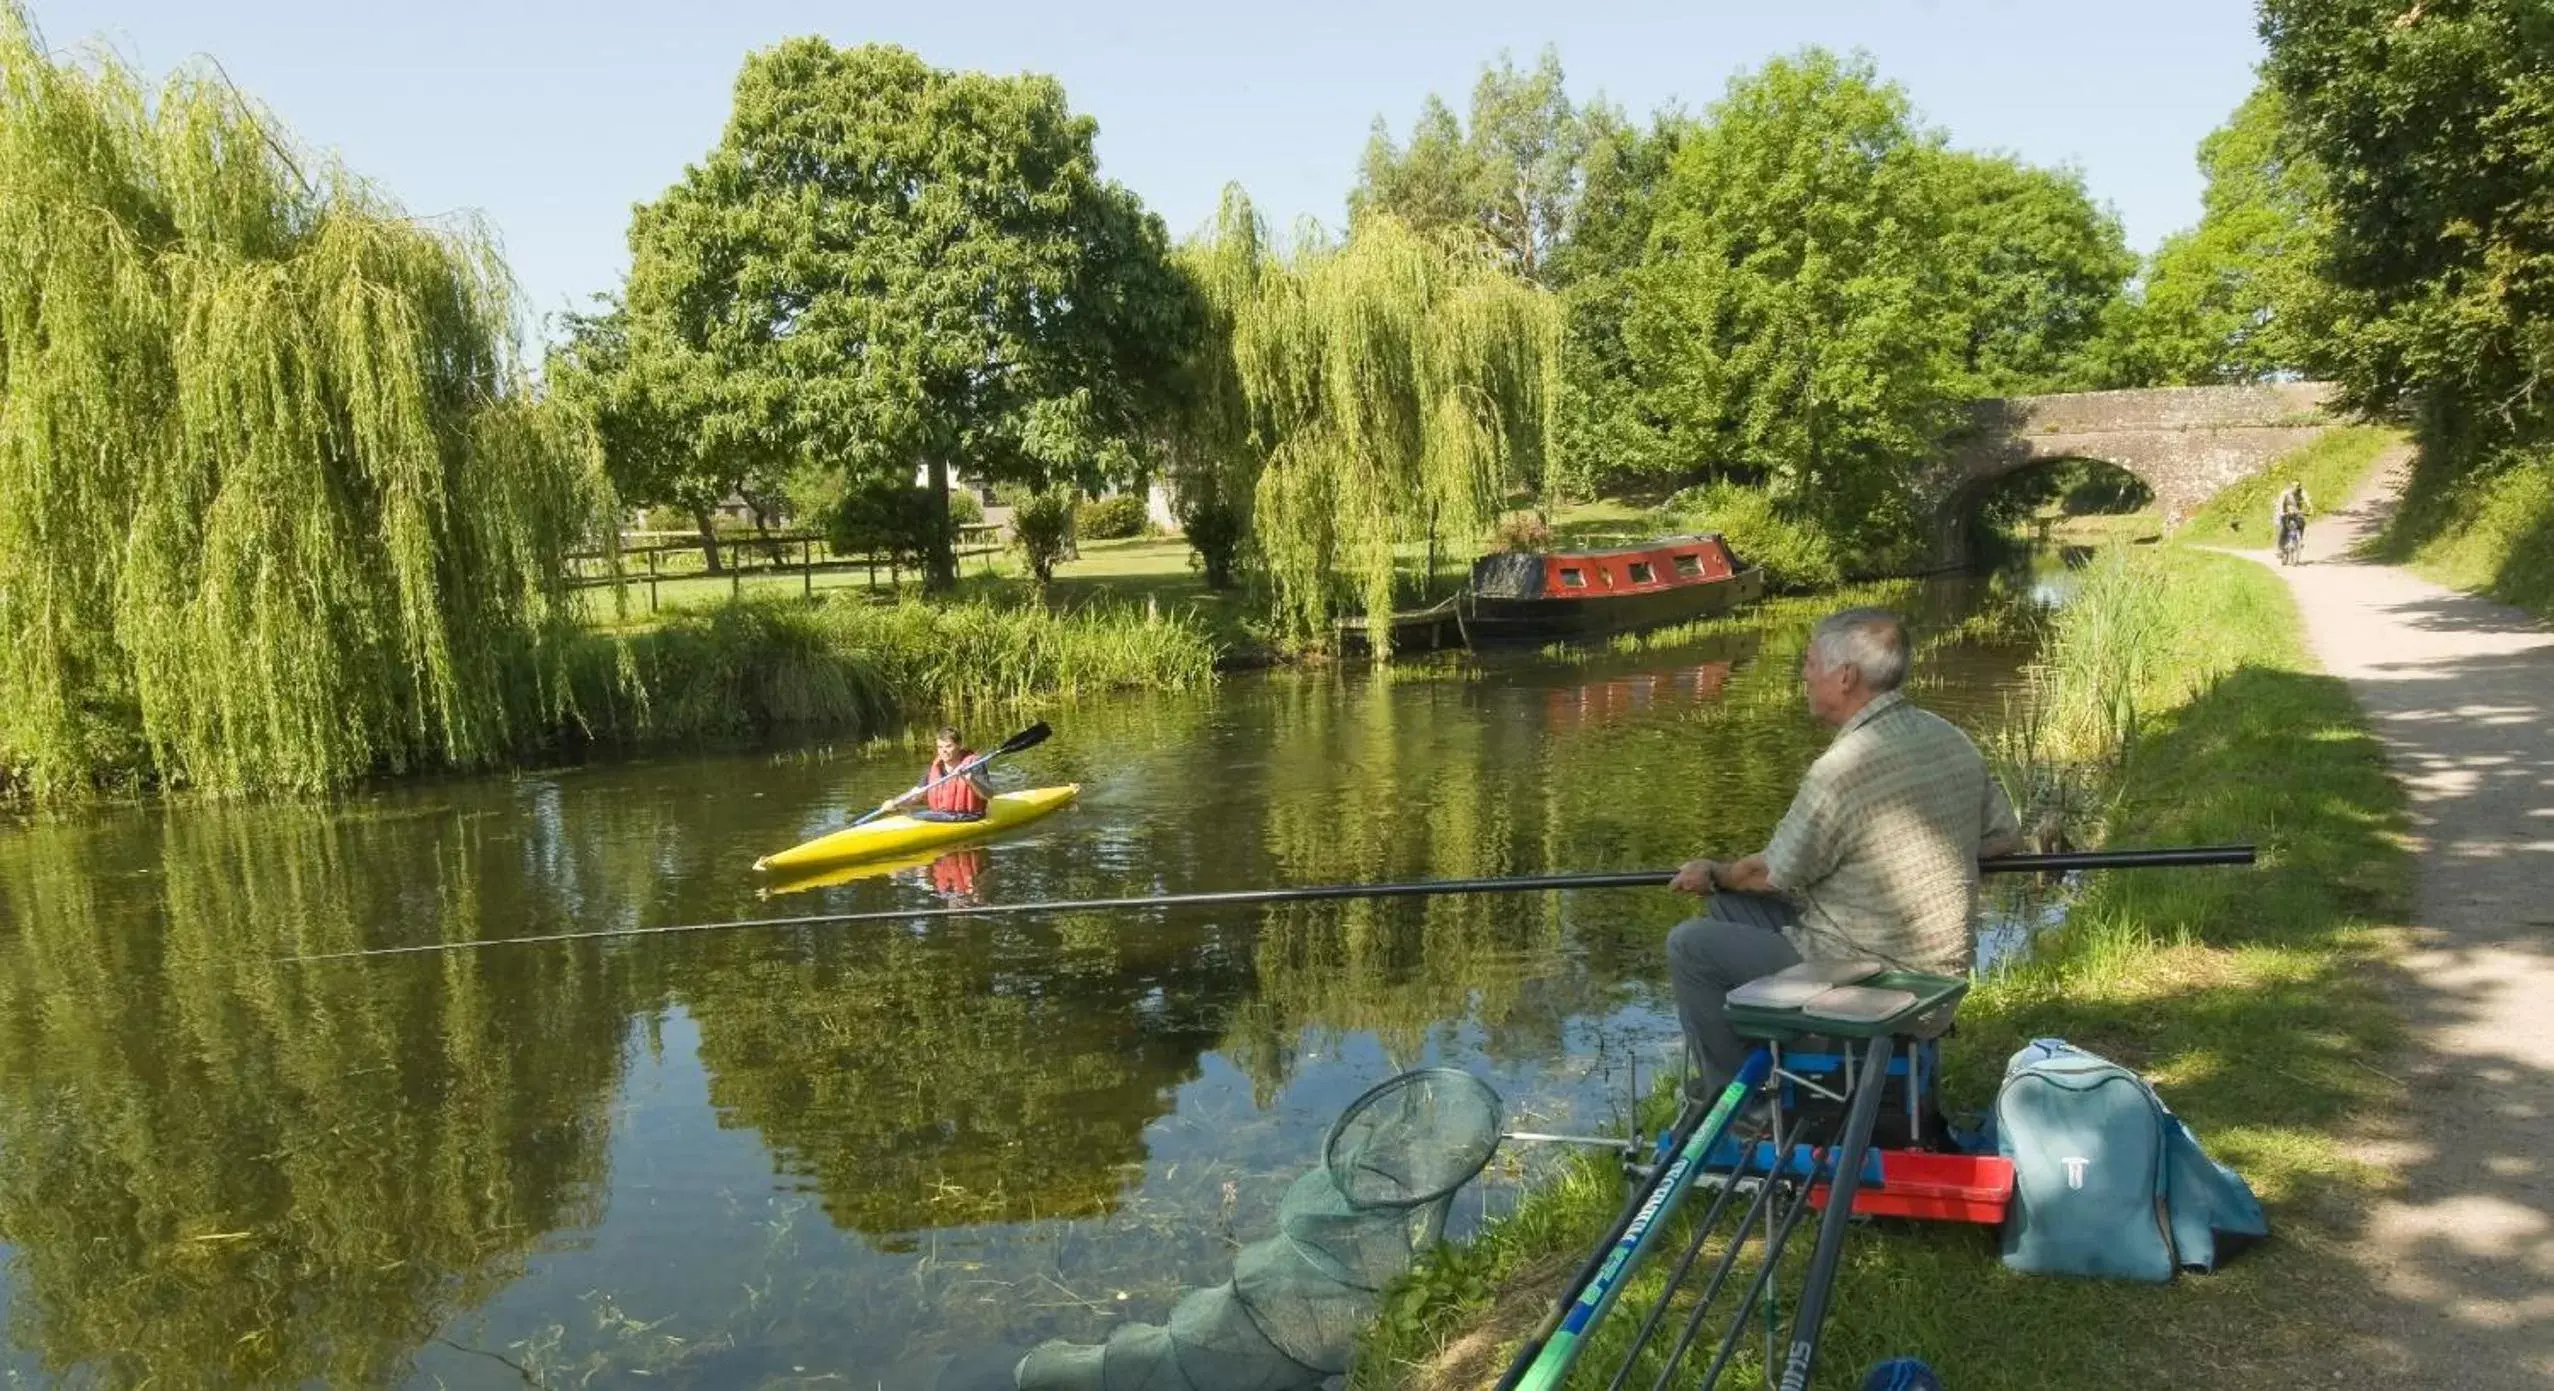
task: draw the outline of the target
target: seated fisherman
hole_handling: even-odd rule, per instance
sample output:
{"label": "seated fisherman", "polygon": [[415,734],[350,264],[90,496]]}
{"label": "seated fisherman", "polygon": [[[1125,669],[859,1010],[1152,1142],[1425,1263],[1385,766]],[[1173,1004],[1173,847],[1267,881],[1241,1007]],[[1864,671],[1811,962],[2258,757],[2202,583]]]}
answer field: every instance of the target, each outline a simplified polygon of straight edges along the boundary
{"label": "seated fisherman", "polygon": [[1955,725],[1908,702],[1900,691],[1911,661],[1907,630],[1894,614],[1868,608],[1839,612],[1817,624],[1801,667],[1809,709],[1838,733],[1809,770],[1765,851],[1733,862],[1691,860],[1670,883],[1676,891],[1710,895],[1705,913],[1672,929],[1666,949],[1683,1032],[1700,1074],[1688,1095],[1713,1098],[1735,1073],[1750,1046],[1727,1023],[1724,998],[1732,988],[1806,960],[1876,960],[1903,969],[1965,977],[1975,959],[1979,860],[2013,853],[2023,843],[2013,807],[1974,743]]}

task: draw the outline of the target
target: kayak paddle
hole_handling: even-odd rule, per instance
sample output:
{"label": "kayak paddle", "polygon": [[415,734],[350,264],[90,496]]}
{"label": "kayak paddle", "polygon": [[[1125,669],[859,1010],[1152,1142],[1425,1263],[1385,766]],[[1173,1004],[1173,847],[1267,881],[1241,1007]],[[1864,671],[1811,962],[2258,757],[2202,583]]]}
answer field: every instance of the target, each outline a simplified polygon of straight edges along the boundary
{"label": "kayak paddle", "polygon": [[[986,766],[996,758],[1022,751],[1045,741],[1053,732],[1045,721],[1040,721],[1008,738],[992,750],[968,760],[960,766],[914,790],[918,793],[926,793],[940,785]],[[891,807],[881,806],[851,823],[853,827],[864,825],[889,813]],[[897,801],[900,806],[907,798],[901,797]]]}

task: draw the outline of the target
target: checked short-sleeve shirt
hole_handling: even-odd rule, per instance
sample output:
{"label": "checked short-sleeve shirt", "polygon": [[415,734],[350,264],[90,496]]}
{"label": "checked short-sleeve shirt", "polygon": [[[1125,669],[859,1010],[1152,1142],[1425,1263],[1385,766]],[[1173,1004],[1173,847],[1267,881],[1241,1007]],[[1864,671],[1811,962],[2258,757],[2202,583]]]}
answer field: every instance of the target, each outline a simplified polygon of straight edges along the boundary
{"label": "checked short-sleeve shirt", "polygon": [[1984,841],[2018,830],[2014,808],[1974,743],[1958,727],[1890,692],[1875,698],[1841,727],[1831,745],[1812,765],[1764,854],[1773,886],[1794,902],[1798,922],[1787,931],[1805,959],[1878,959],[1902,968],[1949,975],[1966,975],[1975,960],[1979,849]]}

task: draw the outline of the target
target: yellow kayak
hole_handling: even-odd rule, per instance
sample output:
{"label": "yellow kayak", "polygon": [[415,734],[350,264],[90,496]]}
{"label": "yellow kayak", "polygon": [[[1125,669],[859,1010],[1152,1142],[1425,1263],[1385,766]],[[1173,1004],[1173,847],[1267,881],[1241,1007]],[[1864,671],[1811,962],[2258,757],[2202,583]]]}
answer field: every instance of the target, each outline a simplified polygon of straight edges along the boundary
{"label": "yellow kayak", "polygon": [[1000,794],[991,797],[984,818],[969,822],[926,821],[902,813],[839,830],[757,860],[754,869],[795,876],[831,866],[918,852],[998,833],[1046,815],[1073,801],[1080,789],[1078,783]]}

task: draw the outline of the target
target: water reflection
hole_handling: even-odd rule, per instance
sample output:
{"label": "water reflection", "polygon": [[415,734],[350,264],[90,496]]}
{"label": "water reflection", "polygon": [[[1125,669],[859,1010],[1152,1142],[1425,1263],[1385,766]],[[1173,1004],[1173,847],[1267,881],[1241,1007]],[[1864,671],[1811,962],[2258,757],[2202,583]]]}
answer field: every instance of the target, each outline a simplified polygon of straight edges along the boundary
{"label": "water reflection", "polygon": [[[8,1242],[0,1371],[117,1384],[488,1384],[766,1384],[1054,1335],[1094,1339],[1121,1317],[1158,1318],[1182,1285],[1219,1278],[1343,1103],[1391,1071],[1438,1060],[1475,1068],[1546,1128],[1602,1124],[1626,1093],[1631,1059],[1666,1057],[1675,1031],[1658,1006],[1658,937],[1679,906],[1650,893],[1610,892],[849,925],[288,967],[294,952],[799,912],[1647,865],[1760,842],[1826,736],[1798,708],[1796,623],[1701,647],[1571,665],[1534,661],[1424,681],[1285,675],[1198,698],[1132,700],[1056,716],[1061,735],[1003,773],[1012,786],[1084,782],[1082,801],[1005,839],[868,874],[791,885],[786,910],[760,903],[747,864],[909,781],[911,758],[710,757],[398,788],[341,809],[197,808],[34,825],[0,838],[0,1241]],[[1921,699],[1975,726],[1998,717],[2018,653],[1954,646],[1928,659]]]}

